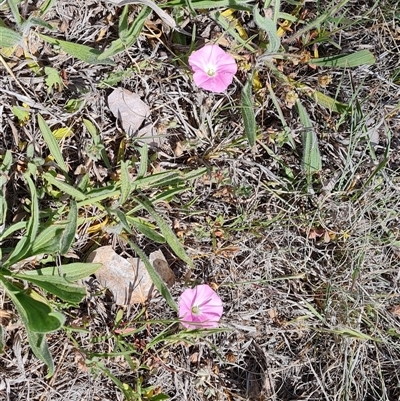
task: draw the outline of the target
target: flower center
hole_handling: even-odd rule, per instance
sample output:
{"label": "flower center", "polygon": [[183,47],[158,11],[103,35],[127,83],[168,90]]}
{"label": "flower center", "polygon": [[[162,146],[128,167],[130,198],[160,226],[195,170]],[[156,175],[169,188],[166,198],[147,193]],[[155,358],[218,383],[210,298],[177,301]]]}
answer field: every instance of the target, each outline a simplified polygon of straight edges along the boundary
{"label": "flower center", "polygon": [[192,305],[191,311],[193,315],[199,315],[200,311],[200,310],[199,306],[195,306],[197,305],[193,306]]}
{"label": "flower center", "polygon": [[206,72],[208,76],[212,77],[216,75],[216,69],[214,67],[210,66],[208,67]]}

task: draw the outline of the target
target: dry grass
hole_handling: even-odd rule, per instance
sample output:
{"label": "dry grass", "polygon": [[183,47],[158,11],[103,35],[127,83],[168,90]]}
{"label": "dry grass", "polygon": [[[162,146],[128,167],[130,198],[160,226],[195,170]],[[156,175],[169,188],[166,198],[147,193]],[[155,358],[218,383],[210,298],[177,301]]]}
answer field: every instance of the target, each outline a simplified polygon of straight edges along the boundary
{"label": "dry grass", "polygon": [[[128,71],[120,85],[139,94],[152,110],[150,122],[167,133],[166,143],[150,153],[152,171],[175,169],[185,171],[207,165],[209,172],[168,203],[157,204],[157,211],[177,230],[196,266],[190,272],[164,244],[161,248],[179,280],[171,291],[176,300],[184,287],[194,283],[215,283],[226,308],[220,325],[224,330],[203,337],[180,333],[179,327],[164,322],[177,317],[160,295],[149,302],[143,313],[141,305],[120,309],[92,277],[85,281],[89,294],[79,308],[66,308],[67,324],[82,331],[59,331],[47,337],[57,370],[53,378],[46,379],[46,367],[31,354],[22,326],[9,300],[0,291],[0,308],[4,348],[0,358],[0,398],[7,400],[35,400],[125,400],[113,377],[137,390],[148,385],[178,401],[231,400],[369,400],[394,401],[400,399],[400,351],[399,342],[400,330],[399,153],[400,149],[399,126],[400,87],[393,82],[399,63],[396,3],[384,1],[367,5],[349,0],[344,14],[356,22],[351,26],[339,26],[333,39],[347,50],[371,49],[377,57],[376,65],[345,70],[298,68],[296,77],[314,88],[319,75],[330,73],[334,80],[325,92],[353,105],[355,111],[344,119],[315,105],[310,99],[303,98],[319,140],[324,167],[311,192],[301,171],[301,126],[297,114],[284,106],[285,87],[274,86],[298,150],[279,142],[282,126],[267,92],[262,90],[254,101],[261,136],[252,150],[243,136],[239,93],[242,77],[223,95],[210,94],[196,89],[183,63],[174,56],[189,49],[190,40],[181,48],[173,44],[169,34],[154,35],[155,25],[148,24],[134,46],[115,59],[117,67],[85,65],[29,36],[29,47],[41,66],[50,66],[66,72],[66,87],[60,92],[47,93],[44,76],[35,75],[25,57],[16,55],[5,59],[13,74],[0,69],[0,154],[11,148],[15,160],[6,189],[9,209],[8,223],[25,217],[24,203],[29,195],[20,173],[27,163],[26,143],[34,144],[35,156],[45,158],[49,153],[36,124],[35,113],[42,113],[50,127],[72,126],[76,134],[62,141],[63,156],[73,171],[85,165],[93,184],[101,187],[118,176],[118,162],[139,157],[136,145],[121,132],[105,101],[110,89],[97,85],[112,71]],[[93,0],[74,4],[59,0],[48,19],[57,23],[60,38],[104,47],[116,34],[117,15],[114,6]],[[82,259],[98,244],[113,244],[117,250],[132,253],[114,233],[106,230],[91,235],[82,224],[73,254]],[[102,160],[91,160],[92,138],[82,125],[82,117],[96,123],[113,169],[106,169]],[[30,118],[21,126],[13,115],[10,106],[24,102],[30,105]],[[117,311],[123,312],[121,324],[138,329],[136,334],[122,339],[114,334]],[[213,27],[208,35],[217,33],[206,12],[191,20],[184,29]],[[63,198],[55,200],[46,191],[40,202],[43,209],[54,208]],[[139,234],[136,240],[147,253],[160,247]],[[64,109],[69,99],[83,99],[82,107],[71,114]],[[320,54],[337,53],[333,45],[320,44]],[[94,206],[84,209],[88,217],[99,212]],[[308,2],[311,15],[318,12],[315,2]],[[260,79],[269,80],[268,71],[260,68]],[[129,362],[122,355],[123,348],[132,352]],[[147,393],[132,399],[151,399]],[[242,13],[249,30],[255,29]],[[318,2],[321,9],[331,2]],[[183,153],[177,152],[177,145],[183,145]],[[151,345],[162,333],[166,336]],[[79,183],[78,172],[72,179]]]}

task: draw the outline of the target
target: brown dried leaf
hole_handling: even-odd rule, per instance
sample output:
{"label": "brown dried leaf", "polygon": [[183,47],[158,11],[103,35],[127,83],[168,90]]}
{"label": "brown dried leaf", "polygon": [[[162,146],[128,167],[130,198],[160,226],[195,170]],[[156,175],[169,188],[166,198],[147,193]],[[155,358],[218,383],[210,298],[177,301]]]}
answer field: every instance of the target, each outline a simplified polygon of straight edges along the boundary
{"label": "brown dried leaf", "polygon": [[174,273],[170,268],[163,254],[160,250],[154,252],[149,255],[149,260],[152,265],[157,272],[166,284],[170,287],[175,283],[176,278]]}
{"label": "brown dried leaf", "polygon": [[[140,259],[136,258],[125,259],[116,253],[111,246],[103,246],[91,253],[87,260],[94,263],[101,263],[102,267],[96,271],[95,275],[103,287],[108,288],[113,294],[116,304],[121,305],[127,305],[146,302],[151,295],[154,288],[153,283],[143,263]],[[164,257],[161,251],[157,251],[149,255],[150,261],[163,279],[169,284],[175,282],[175,277]]]}
{"label": "brown dried leaf", "polygon": [[108,97],[108,104],[111,111],[116,118],[120,121],[125,132],[131,135],[136,135],[144,120],[150,115],[150,107],[140,99],[140,96],[128,90],[121,88],[116,88]]}

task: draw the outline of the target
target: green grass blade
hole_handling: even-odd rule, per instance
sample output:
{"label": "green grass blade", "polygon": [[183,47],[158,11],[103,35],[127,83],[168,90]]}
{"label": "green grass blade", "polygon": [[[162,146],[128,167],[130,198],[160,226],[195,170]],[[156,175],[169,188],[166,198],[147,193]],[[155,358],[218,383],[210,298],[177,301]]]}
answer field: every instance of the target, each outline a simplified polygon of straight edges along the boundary
{"label": "green grass blade", "polygon": [[44,140],[49,148],[51,154],[54,158],[59,166],[66,175],[69,170],[65,163],[57,141],[49,127],[41,115],[39,113],[38,118],[38,124]]}

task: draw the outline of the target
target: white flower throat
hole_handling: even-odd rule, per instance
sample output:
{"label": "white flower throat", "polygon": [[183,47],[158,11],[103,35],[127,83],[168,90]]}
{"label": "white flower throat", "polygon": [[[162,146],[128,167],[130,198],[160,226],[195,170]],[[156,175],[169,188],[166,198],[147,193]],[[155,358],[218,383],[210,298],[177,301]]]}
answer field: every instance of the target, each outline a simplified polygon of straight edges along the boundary
{"label": "white flower throat", "polygon": [[207,68],[206,72],[208,76],[212,77],[216,75],[216,68],[213,66],[207,66]]}
{"label": "white flower throat", "polygon": [[195,305],[193,307],[192,305],[191,311],[193,315],[199,315],[200,311],[200,310],[199,306]]}

